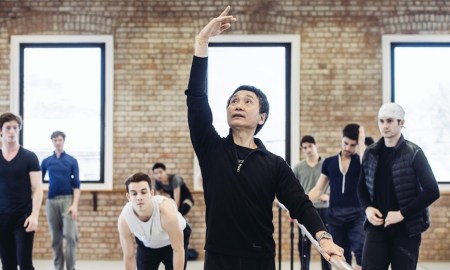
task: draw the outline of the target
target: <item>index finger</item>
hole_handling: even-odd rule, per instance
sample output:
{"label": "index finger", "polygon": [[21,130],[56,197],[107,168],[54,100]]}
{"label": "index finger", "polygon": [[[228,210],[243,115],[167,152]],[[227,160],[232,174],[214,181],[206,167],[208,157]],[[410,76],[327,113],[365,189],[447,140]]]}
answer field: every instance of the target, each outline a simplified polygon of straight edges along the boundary
{"label": "index finger", "polygon": [[222,16],[226,16],[228,13],[230,9],[230,6],[227,6],[224,11],[219,15]]}

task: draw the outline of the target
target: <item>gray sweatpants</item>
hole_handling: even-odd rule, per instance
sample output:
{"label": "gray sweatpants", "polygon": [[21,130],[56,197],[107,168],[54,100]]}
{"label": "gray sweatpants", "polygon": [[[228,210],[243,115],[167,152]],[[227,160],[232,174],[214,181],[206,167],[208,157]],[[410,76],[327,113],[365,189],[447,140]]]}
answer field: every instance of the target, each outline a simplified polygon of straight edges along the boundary
{"label": "gray sweatpants", "polygon": [[[78,237],[77,234],[77,226],[76,221],[72,219],[71,214],[67,212],[72,203],[72,195],[63,195],[61,196],[57,196],[51,199],[47,199],[46,206],[47,219],[51,237],[55,270],[64,270],[64,258],[66,262],[66,270],[75,270]],[[63,238],[66,238],[66,251],[64,257],[63,244]]]}

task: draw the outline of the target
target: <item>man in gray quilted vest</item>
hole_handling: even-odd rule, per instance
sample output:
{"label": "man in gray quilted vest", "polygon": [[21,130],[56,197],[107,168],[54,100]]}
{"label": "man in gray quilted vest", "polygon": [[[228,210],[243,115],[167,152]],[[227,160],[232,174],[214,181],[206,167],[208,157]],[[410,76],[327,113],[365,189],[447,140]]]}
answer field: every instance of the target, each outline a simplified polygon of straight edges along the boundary
{"label": "man in gray quilted vest", "polygon": [[365,211],[367,219],[365,223],[366,236],[364,246],[362,262],[362,269],[388,269],[390,264],[392,270],[403,269],[401,270],[416,269],[421,241],[421,234],[430,226],[428,208],[440,196],[438,186],[435,177],[422,149],[412,142],[405,140],[401,132],[405,122],[405,112],[400,105],[393,103],[387,103],[381,106],[378,115],[378,125],[382,138],[377,142],[368,147],[365,152],[362,163],[362,168],[358,190],[359,199]]}

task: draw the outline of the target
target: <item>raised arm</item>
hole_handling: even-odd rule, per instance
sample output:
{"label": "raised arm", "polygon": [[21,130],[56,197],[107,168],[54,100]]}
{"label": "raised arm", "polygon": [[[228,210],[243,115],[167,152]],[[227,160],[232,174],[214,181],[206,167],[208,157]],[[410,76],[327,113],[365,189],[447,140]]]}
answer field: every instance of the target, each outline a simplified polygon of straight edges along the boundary
{"label": "raised arm", "polygon": [[134,236],[130,230],[127,223],[123,217],[120,215],[118,221],[118,227],[120,242],[122,248],[124,265],[124,269],[127,270],[135,270],[136,268],[135,247]]}
{"label": "raised arm", "polygon": [[174,270],[184,270],[185,255],[183,235],[183,231],[180,227],[177,215],[178,212],[172,200],[165,200],[160,204],[161,224],[163,229],[167,231],[170,241],[173,252],[173,262]]}
{"label": "raised arm", "polygon": [[195,54],[193,58],[188,86],[188,88],[185,92],[187,97],[188,117],[188,121],[191,140],[195,151],[198,157],[200,164],[204,164],[204,156],[207,152],[209,148],[220,140],[220,136],[212,125],[213,121],[212,111],[209,105],[206,91],[207,69],[208,61],[207,54],[209,38],[219,34],[230,27],[231,23],[236,20],[232,17],[227,15],[230,8],[228,6],[218,17],[213,19],[201,30],[197,36],[195,46]]}
{"label": "raised arm", "polygon": [[208,57],[208,46],[209,38],[220,34],[224,31],[230,28],[232,22],[237,21],[233,16],[227,14],[231,10],[229,5],[219,16],[211,20],[200,32],[196,37],[195,50],[195,56],[200,57]]}

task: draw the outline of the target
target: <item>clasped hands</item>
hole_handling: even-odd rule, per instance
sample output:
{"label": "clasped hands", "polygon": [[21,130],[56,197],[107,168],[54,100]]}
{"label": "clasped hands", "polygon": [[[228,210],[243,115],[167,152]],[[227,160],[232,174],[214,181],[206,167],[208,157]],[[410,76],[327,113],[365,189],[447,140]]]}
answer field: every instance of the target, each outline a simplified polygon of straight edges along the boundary
{"label": "clasped hands", "polygon": [[404,218],[400,211],[389,211],[385,218],[383,220],[383,216],[382,213],[376,208],[368,206],[365,211],[367,218],[370,223],[375,226],[380,226],[384,224],[384,227],[387,227],[393,224],[395,224],[401,222]]}

